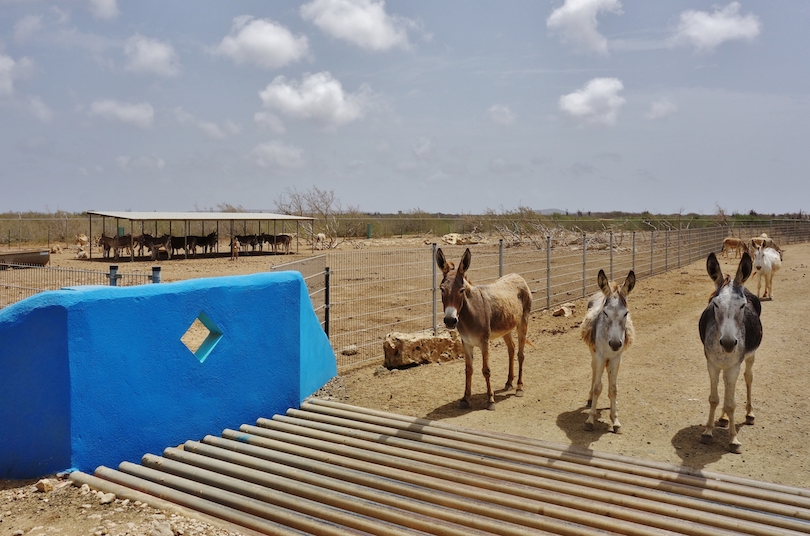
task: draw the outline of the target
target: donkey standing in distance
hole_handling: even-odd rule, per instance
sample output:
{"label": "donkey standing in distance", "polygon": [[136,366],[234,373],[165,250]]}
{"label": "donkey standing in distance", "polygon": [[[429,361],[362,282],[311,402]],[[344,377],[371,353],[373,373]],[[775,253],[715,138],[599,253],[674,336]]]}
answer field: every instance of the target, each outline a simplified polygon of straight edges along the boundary
{"label": "donkey standing in distance", "polygon": [[608,280],[604,271],[600,269],[597,279],[600,290],[589,299],[587,312],[580,327],[582,338],[588,346],[592,357],[592,382],[586,407],[590,408],[589,415],[584,425],[585,431],[591,431],[598,416],[597,402],[602,389],[602,375],[606,367],[608,372],[608,394],[610,401],[610,416],[614,433],[619,433],[622,426],[618,420],[617,397],[617,379],[623,351],[631,345],[635,336],[635,331],[627,306],[627,295],[633,290],[636,280],[634,272],[630,270],[621,288],[616,282]]}
{"label": "donkey standing in distance", "polygon": [[465,277],[471,261],[471,252],[467,247],[457,270],[452,262],[447,262],[440,247],[436,255],[436,263],[443,273],[441,289],[445,326],[450,329],[457,328],[462,342],[465,361],[466,382],[464,396],[460,402],[460,407],[465,409],[470,407],[474,347],[479,347],[482,355],[482,372],[486,382],[488,399],[487,410],[495,410],[495,402],[490,380],[489,353],[489,341],[494,338],[503,337],[507,347],[509,359],[509,370],[505,390],[512,390],[514,377],[514,359],[515,347],[511,332],[516,328],[518,339],[518,378],[515,396],[523,396],[523,372],[524,350],[531,307],[531,291],[525,280],[518,274],[507,274],[491,284],[475,286]]}
{"label": "donkey standing in distance", "polygon": [[758,278],[757,281],[757,294],[758,298],[763,277],[765,281],[765,289],[762,295],[763,300],[773,300],[772,283],[773,276],[781,267],[782,257],[782,253],[771,247],[757,246],[754,253],[754,265],[757,271]]}
{"label": "donkey standing in distance", "polygon": [[724,389],[724,405],[718,425],[722,427],[728,425],[729,435],[729,450],[733,453],[741,453],[741,444],[738,439],[734,417],[735,406],[735,389],[742,362],[745,361],[745,377],[747,393],[746,424],[755,424],[751,396],[755,353],[762,340],[761,307],[759,299],[742,285],[752,273],[752,260],[748,253],[743,254],[733,280],[723,274],[715,254],[711,253],[707,259],[707,272],[715,284],[716,288],[700,318],[699,331],[704,347],[710,381],[710,409],[706,428],[701,437],[703,443],[711,443],[715,424],[715,414],[719,399],[718,391],[719,375],[723,371]]}

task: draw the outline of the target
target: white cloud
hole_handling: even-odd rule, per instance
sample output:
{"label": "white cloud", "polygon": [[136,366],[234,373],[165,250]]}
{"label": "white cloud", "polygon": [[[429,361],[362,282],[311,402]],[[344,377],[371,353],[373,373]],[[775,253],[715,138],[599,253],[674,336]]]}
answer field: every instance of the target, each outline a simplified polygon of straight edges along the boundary
{"label": "white cloud", "polygon": [[622,82],[615,78],[596,78],[591,80],[581,89],[569,94],[561,96],[559,100],[559,108],[564,112],[577,119],[590,123],[599,123],[609,125],[615,124],[619,110],[627,101],[618,94],[623,88]]}
{"label": "white cloud", "polygon": [[90,114],[102,117],[108,119],[117,120],[129,124],[143,128],[147,128],[151,126],[154,118],[154,111],[152,106],[147,103],[122,103],[111,99],[92,102],[90,106]]}
{"label": "white cloud", "polygon": [[0,53],[0,97],[13,95],[14,89],[14,82],[29,75],[33,67],[33,62],[28,58],[24,57],[19,60],[15,60],[10,56]]}
{"label": "white cloud", "polygon": [[597,30],[597,15],[601,12],[607,12],[621,14],[621,4],[619,0],[566,0],[563,5],[553,11],[546,21],[548,29],[559,34],[563,42],[569,42],[578,48],[588,51],[604,54],[608,53],[607,40]]}
{"label": "white cloud", "polygon": [[260,127],[269,129],[276,134],[283,134],[286,130],[283,122],[279,117],[272,113],[261,111],[254,114],[254,120]]}
{"label": "white cloud", "polygon": [[344,40],[365,49],[375,51],[384,51],[394,48],[409,49],[408,28],[416,28],[416,23],[410,19],[396,15],[390,15],[385,12],[385,2],[370,0],[315,0],[300,7],[301,18],[312,22],[326,33],[336,38]]}
{"label": "white cloud", "polygon": [[157,74],[163,76],[175,76],[180,73],[179,57],[171,44],[155,39],[151,39],[139,34],[136,34],[127,39],[124,48],[124,53],[128,59],[126,69],[133,72]]}
{"label": "white cloud", "polygon": [[435,154],[435,148],[430,140],[424,137],[419,137],[413,146],[412,149],[414,156],[420,160],[430,160],[434,158]]}
{"label": "white cloud", "polygon": [[52,118],[53,114],[51,110],[40,98],[35,96],[30,99],[29,104],[29,108],[31,112],[36,118],[45,123],[49,123]]}
{"label": "white cloud", "polygon": [[644,117],[651,120],[661,119],[666,117],[677,111],[677,105],[667,98],[662,98],[652,103],[650,108],[647,112]]}
{"label": "white cloud", "polygon": [[305,163],[302,149],[291,145],[286,145],[279,141],[272,141],[258,145],[250,154],[255,157],[257,165],[264,167],[283,169],[297,169],[303,167]]}
{"label": "white cloud", "polygon": [[14,41],[21,42],[27,41],[30,37],[39,32],[43,29],[42,17],[37,15],[27,15],[17,21],[14,25]]}
{"label": "white cloud", "polygon": [[739,15],[740,6],[739,2],[733,2],[722,8],[715,6],[713,13],[691,10],[683,11],[680,16],[680,23],[671,41],[675,45],[690,45],[701,51],[710,51],[726,41],[738,39],[752,40],[761,32],[761,24],[758,17],[752,14],[744,16]]}
{"label": "white cloud", "polygon": [[502,158],[498,157],[491,160],[488,167],[490,171],[496,174],[511,174],[520,172],[524,169],[522,165],[508,162]]}
{"label": "white cloud", "polygon": [[162,158],[145,156],[135,158],[128,156],[117,156],[115,161],[119,168],[127,172],[159,171],[165,169],[165,162]]}
{"label": "white cloud", "polygon": [[357,93],[345,93],[339,81],[333,78],[328,71],[304,75],[300,83],[290,82],[283,76],[278,76],[259,94],[264,107],[278,112],[287,116],[312,121],[327,127],[333,127],[349,123],[362,118],[370,105],[370,89],[366,86],[362,86]]}
{"label": "white cloud", "polygon": [[110,20],[118,16],[119,12],[117,4],[117,0],[88,0],[88,7],[93,17],[97,19]]}
{"label": "white cloud", "polygon": [[487,110],[492,121],[499,124],[506,125],[512,124],[515,120],[515,116],[508,106],[495,104]]}
{"label": "white cloud", "polygon": [[182,124],[188,124],[197,128],[210,137],[216,139],[225,139],[240,132],[240,126],[230,120],[222,126],[212,122],[202,120],[184,110],[178,106],[174,111],[176,119]]}
{"label": "white cloud", "polygon": [[272,69],[282,67],[306,57],[309,51],[308,38],[304,36],[295,37],[288,29],[269,19],[256,19],[251,16],[240,16],[233,19],[231,33],[222,40],[215,50],[216,54],[228,57],[239,64],[250,63],[260,67]]}

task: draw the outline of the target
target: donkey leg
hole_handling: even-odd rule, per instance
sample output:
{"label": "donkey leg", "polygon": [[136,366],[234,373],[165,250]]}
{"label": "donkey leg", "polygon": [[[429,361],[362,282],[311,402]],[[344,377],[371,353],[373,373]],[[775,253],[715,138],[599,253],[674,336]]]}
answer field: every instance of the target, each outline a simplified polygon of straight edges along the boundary
{"label": "donkey leg", "polygon": [[755,416],[753,412],[752,399],[752,387],[753,375],[754,353],[746,357],[745,362],[746,366],[744,376],[746,383],[747,400],[746,403],[746,425],[753,425],[755,421]]}
{"label": "donkey leg", "polygon": [[504,388],[506,390],[511,390],[513,387],[514,375],[514,361],[515,347],[511,332],[504,335],[503,339],[506,343],[508,355],[508,376],[507,381]]}
{"label": "donkey leg", "polygon": [[708,420],[704,431],[701,436],[701,442],[705,444],[711,443],[713,438],[713,432],[715,425],[715,417],[716,411],[719,401],[718,386],[720,369],[711,362],[711,360],[707,360],[707,365],[710,381],[710,393],[709,400],[710,408]]}
{"label": "donkey leg", "polygon": [[524,350],[528,325],[527,319],[518,326],[518,352],[517,356],[518,364],[518,373],[517,386],[515,395],[518,397],[522,397],[524,393],[523,386],[523,374]]}
{"label": "donkey leg", "polygon": [[598,399],[601,393],[602,387],[602,375],[605,368],[605,360],[603,356],[599,355],[594,355],[593,364],[593,381],[591,391],[591,404],[587,419],[584,425],[584,429],[587,431],[592,431],[599,412],[597,408]]}
{"label": "donkey leg", "polygon": [[485,340],[482,344],[481,348],[482,352],[482,373],[485,379],[487,391],[488,400],[486,409],[490,410],[495,410],[494,393],[491,386],[491,373],[489,363],[489,341]]}
{"label": "donkey leg", "polygon": [[473,371],[473,348],[462,341],[462,346],[465,359],[465,372],[466,376],[465,381],[465,390],[463,398],[459,401],[459,407],[462,409],[466,409],[470,408],[471,387]]}
{"label": "donkey leg", "polygon": [[617,395],[618,389],[617,381],[621,360],[621,353],[608,362],[608,393],[610,401],[610,416],[612,423],[614,433],[620,433],[621,428],[621,424],[618,419]]}
{"label": "donkey leg", "polygon": [[589,389],[588,399],[586,403],[586,408],[591,408],[593,405],[594,392],[593,394],[594,387],[596,383],[597,369],[597,364],[595,352],[592,349],[591,353],[592,359],[592,377]]}
{"label": "donkey leg", "polygon": [[728,417],[729,422],[728,426],[729,442],[729,448],[730,452],[739,454],[742,450],[741,444],[737,437],[737,429],[734,415],[736,406],[735,395],[735,390],[737,381],[740,371],[740,365],[738,364],[725,370],[723,375],[724,379],[724,412]]}

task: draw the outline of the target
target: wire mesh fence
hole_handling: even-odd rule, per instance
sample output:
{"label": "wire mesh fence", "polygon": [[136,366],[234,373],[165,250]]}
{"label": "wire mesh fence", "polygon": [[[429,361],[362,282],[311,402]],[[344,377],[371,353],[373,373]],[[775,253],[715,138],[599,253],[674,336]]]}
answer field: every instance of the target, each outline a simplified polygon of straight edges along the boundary
{"label": "wire mesh fence", "polygon": [[[474,284],[487,284],[507,273],[518,273],[526,279],[532,291],[534,312],[597,292],[597,272],[603,268],[611,279],[622,279],[632,269],[641,280],[706,258],[710,252],[720,253],[724,237],[735,235],[747,240],[764,232],[780,245],[810,241],[810,221],[775,220],[766,224],[733,229],[722,227],[598,233],[558,233],[543,240],[534,239],[520,244],[503,242],[462,246],[441,246],[448,261],[458,263],[465,249],[471,248],[472,260],[467,275]],[[437,288],[441,278],[435,267],[435,245],[397,250],[333,251],[328,253],[326,261],[331,273],[328,335],[337,356],[339,369],[375,361],[383,362],[383,340],[392,332],[413,332],[436,329],[442,305]]]}
{"label": "wire mesh fence", "polygon": [[66,287],[92,285],[131,286],[159,282],[159,269],[150,271],[118,272],[117,266],[110,266],[109,271],[91,270],[8,263],[3,263],[0,267],[0,309],[40,292],[50,290],[58,290]]}
{"label": "wire mesh fence", "polygon": [[[694,229],[674,229],[585,233],[557,229],[543,239],[531,238],[469,245],[441,245],[448,261],[458,263],[467,246],[472,250],[472,263],[467,275],[474,284],[487,284],[507,273],[518,273],[526,279],[532,291],[533,311],[550,308],[597,291],[597,273],[602,268],[611,279],[621,279],[632,269],[638,278],[646,278],[704,259],[711,252],[720,252],[724,237],[734,236],[748,240],[765,232],[781,246],[810,241],[810,220],[772,220],[761,224],[733,228],[717,226]],[[406,249],[374,249],[328,252],[272,267],[272,271],[295,270],[301,272],[317,315],[335,350],[339,369],[383,360],[383,340],[389,333],[435,330],[441,313],[441,302],[438,287],[441,277],[435,262],[436,244]],[[76,285],[108,285],[112,281],[110,272],[21,266],[0,270],[0,308],[40,291]],[[118,285],[143,284],[153,280],[153,274],[135,272],[116,275]]]}

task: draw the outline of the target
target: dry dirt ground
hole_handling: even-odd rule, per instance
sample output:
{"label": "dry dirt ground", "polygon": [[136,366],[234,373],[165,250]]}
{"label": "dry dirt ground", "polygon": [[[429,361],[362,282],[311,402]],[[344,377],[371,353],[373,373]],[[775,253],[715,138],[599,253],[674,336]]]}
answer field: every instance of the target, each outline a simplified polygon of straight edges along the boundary
{"label": "dry dirt ground", "polygon": [[[512,392],[496,392],[496,411],[485,411],[485,384],[480,372],[480,355],[476,353],[471,410],[457,408],[464,385],[463,360],[392,371],[372,366],[344,372],[318,393],[342,402],[460,425],[532,437],[599,450],[810,489],[810,431],[801,424],[810,411],[810,321],[810,244],[787,246],[782,267],[774,279],[775,300],[762,302],[763,341],[755,360],[753,389],[756,424],[743,426],[745,387],[741,376],[737,389],[739,436],[743,446],[742,454],[728,453],[726,430],[718,430],[711,446],[698,441],[708,413],[709,382],[696,324],[713,286],[702,260],[665,274],[639,280],[628,301],[637,333],[635,345],[625,352],[619,378],[619,415],[623,426],[621,435],[610,432],[605,388],[599,400],[602,416],[592,433],[582,430],[591,371],[589,352],[579,337],[578,325],[584,315],[585,299],[577,299],[573,317],[554,317],[544,311],[532,315],[525,367],[525,397],[515,398]],[[50,534],[73,536],[93,534],[203,534],[226,535],[228,530],[120,500],[104,505],[94,494],[66,484],[50,492],[37,492],[32,481],[0,481],[0,536]],[[256,259],[162,262],[165,281],[210,275],[247,273],[284,259]],[[498,341],[491,352],[493,387],[504,385],[507,370],[505,345]],[[734,274],[737,260],[720,260],[725,272]],[[68,255],[54,263],[73,264]],[[756,291],[755,275],[746,285]]]}

